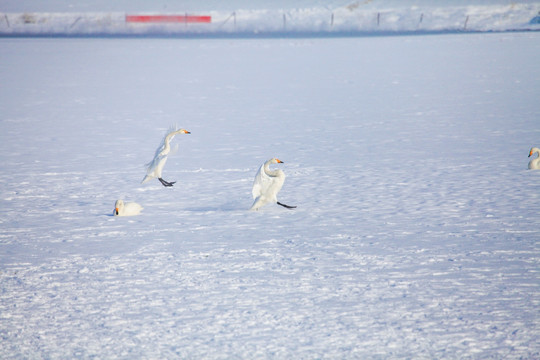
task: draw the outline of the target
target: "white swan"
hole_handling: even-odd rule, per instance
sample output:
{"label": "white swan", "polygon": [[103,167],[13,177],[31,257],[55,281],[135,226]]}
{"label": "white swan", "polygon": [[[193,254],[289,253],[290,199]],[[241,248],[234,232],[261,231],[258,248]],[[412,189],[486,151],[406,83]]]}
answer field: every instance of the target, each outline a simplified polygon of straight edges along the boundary
{"label": "white swan", "polygon": [[156,151],[153,160],[146,165],[147,169],[147,174],[142,181],[141,184],[144,184],[152,179],[156,178],[166,187],[174,186],[172,185],[176,182],[169,182],[162,179],[162,171],[165,164],[167,160],[168,155],[171,149],[170,142],[176,134],[190,134],[190,132],[184,129],[176,129],[176,127],[171,127],[167,132],[163,139],[161,144]]}
{"label": "white swan", "polygon": [[272,164],[283,163],[282,161],[276,158],[272,158],[261,165],[256,175],[253,183],[252,194],[254,201],[250,209],[251,210],[256,210],[268,203],[273,202],[290,209],[297,207],[295,206],[288,206],[277,201],[277,195],[284,183],[285,175],[281,169],[274,170],[270,170],[269,165]]}
{"label": "white swan", "polygon": [[115,208],[113,212],[114,217],[115,216],[130,216],[139,215],[143,207],[137,203],[133,202],[126,202],[125,204],[123,200],[117,200],[115,204]]}
{"label": "white swan", "polygon": [[529,153],[529,157],[533,156],[534,153],[537,153],[538,155],[537,157],[533,159],[529,162],[528,167],[530,169],[540,169],[540,149],[535,147],[531,148],[531,149]]}

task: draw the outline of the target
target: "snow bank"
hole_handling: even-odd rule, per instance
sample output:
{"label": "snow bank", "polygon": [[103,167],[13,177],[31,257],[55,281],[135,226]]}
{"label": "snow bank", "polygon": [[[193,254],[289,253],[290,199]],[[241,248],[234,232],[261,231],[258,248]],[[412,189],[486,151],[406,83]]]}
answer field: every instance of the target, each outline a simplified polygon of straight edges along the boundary
{"label": "snow bank", "polygon": [[378,9],[361,7],[358,3],[332,9],[321,6],[292,9],[271,9],[223,11],[209,11],[205,13],[175,14],[142,13],[142,15],[153,15],[202,16],[211,18],[210,22],[199,23],[186,21],[133,23],[125,20],[131,15],[141,15],[121,12],[95,12],[73,13],[45,12],[35,13],[0,13],[0,35],[167,35],[225,35],[244,35],[323,34],[343,34],[417,32],[495,31],[530,30],[540,30],[540,24],[532,20],[539,13],[540,3],[530,4],[466,6],[452,7],[420,7],[416,6]]}

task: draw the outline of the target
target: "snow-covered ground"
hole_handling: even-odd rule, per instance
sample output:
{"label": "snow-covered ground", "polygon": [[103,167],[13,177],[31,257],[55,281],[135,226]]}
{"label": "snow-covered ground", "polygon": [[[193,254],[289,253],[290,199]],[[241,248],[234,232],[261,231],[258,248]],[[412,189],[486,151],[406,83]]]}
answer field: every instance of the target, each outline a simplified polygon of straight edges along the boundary
{"label": "snow-covered ground", "polygon": [[[377,1],[278,1],[267,4],[256,1],[194,1],[168,2],[132,1],[96,2],[91,5],[83,0],[82,5],[60,0],[46,2],[6,0],[0,7],[0,36],[56,35],[81,36],[95,35],[208,36],[292,36],[320,35],[333,36],[368,34],[451,32],[466,31],[479,31],[540,30],[540,1],[414,1],[381,0]],[[205,23],[188,23],[179,18],[176,23],[132,23],[126,16],[134,14],[207,16],[212,20]]]}
{"label": "snow-covered ground", "polygon": [[[354,38],[237,40],[127,39],[0,39],[0,358],[157,358],[222,359],[271,358],[281,359],[344,358],[540,358],[540,171],[527,171],[529,148],[540,145],[540,32]],[[299,208],[291,211],[273,204],[251,213],[251,183],[260,163],[276,155],[287,178],[278,199]],[[155,180],[141,186],[145,163],[150,161],[165,130],[174,123],[193,132],[173,139],[180,147],[164,167],[164,179],[178,182],[168,189]],[[116,199],[139,202],[145,208],[140,216],[121,218],[111,216]]]}

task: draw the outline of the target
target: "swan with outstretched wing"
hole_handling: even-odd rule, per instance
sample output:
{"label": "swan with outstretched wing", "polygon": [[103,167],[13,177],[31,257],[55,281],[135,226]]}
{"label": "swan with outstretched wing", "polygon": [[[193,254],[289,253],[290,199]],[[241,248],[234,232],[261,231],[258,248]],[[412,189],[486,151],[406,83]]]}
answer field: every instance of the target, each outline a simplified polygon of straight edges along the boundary
{"label": "swan with outstretched wing", "polygon": [[291,206],[281,203],[277,199],[277,195],[281,189],[284,183],[285,175],[283,171],[279,169],[273,170],[269,168],[270,164],[284,163],[282,161],[276,158],[272,158],[261,165],[254,179],[252,190],[252,194],[254,201],[250,209],[251,210],[257,210],[261,207],[269,203],[275,203],[289,209],[297,208],[295,206]]}
{"label": "swan with outstretched wing", "polygon": [[170,182],[166,181],[162,178],[162,174],[163,168],[167,160],[169,154],[171,150],[170,141],[178,134],[190,134],[190,132],[184,129],[178,129],[175,127],[171,127],[167,132],[162,141],[160,145],[157,149],[154,156],[153,160],[146,165],[147,169],[147,174],[143,179],[141,183],[142,184],[146,183],[152,179],[157,178],[161,182],[163,186],[167,187],[171,187],[176,182]]}

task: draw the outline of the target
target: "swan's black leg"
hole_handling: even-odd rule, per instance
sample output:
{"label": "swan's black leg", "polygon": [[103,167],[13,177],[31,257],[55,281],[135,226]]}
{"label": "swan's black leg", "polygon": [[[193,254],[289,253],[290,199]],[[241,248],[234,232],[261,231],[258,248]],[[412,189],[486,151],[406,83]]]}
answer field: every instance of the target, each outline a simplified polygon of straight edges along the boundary
{"label": "swan's black leg", "polygon": [[282,206],[288,209],[293,209],[297,207],[298,206],[291,206],[278,202],[277,203],[277,204]]}
{"label": "swan's black leg", "polygon": [[163,185],[163,186],[167,187],[171,187],[176,182],[168,182],[161,178],[158,178],[158,179]]}

